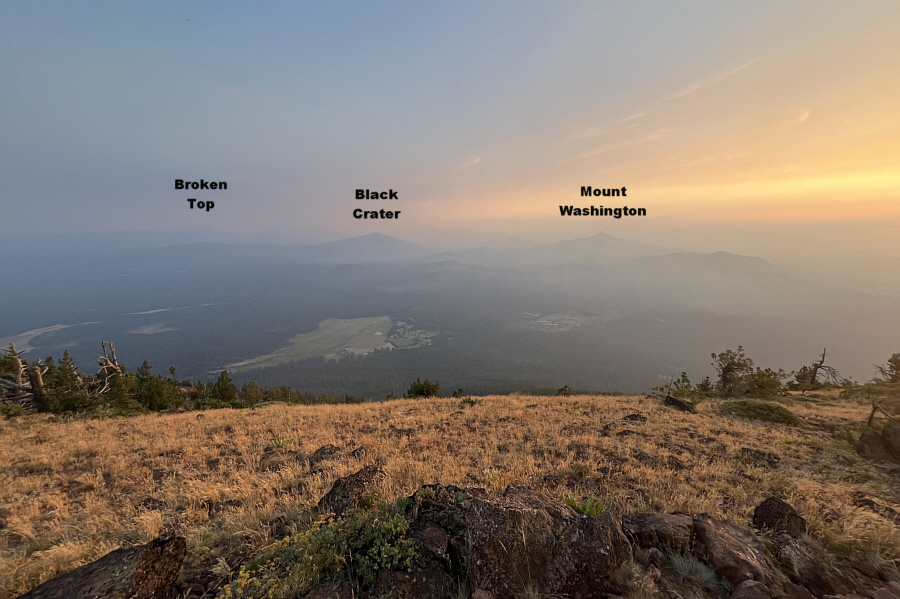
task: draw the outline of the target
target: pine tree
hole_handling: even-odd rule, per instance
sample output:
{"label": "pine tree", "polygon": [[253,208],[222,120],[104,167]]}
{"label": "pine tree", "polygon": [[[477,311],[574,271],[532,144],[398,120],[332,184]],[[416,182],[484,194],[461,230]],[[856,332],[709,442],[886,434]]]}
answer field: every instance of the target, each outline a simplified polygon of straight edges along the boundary
{"label": "pine tree", "polygon": [[720,376],[717,387],[722,395],[728,397],[743,394],[745,387],[746,378],[753,374],[753,361],[745,355],[743,347],[739,346],[737,351],[731,350],[718,354],[712,353],[711,357],[715,360],[712,364]]}
{"label": "pine tree", "polygon": [[241,402],[244,407],[250,407],[255,405],[264,401],[264,392],[255,379],[244,385],[241,390]]}
{"label": "pine tree", "polygon": [[135,399],[137,383],[134,375],[123,368],[121,373],[115,373],[110,375],[107,379],[108,389],[105,395],[106,400],[111,408],[118,414],[127,415],[141,411],[141,406]]}
{"label": "pine tree", "polygon": [[891,384],[900,383],[900,353],[894,353],[888,361],[887,365],[875,366],[878,372],[886,383]]}
{"label": "pine tree", "polygon": [[[86,392],[74,361],[69,354],[68,350],[65,350],[62,358],[52,377],[52,383],[46,383],[48,401],[47,409],[55,413],[78,412],[88,407],[87,396]],[[51,363],[50,357],[47,364]]]}
{"label": "pine tree", "polygon": [[136,372],[136,381],[137,385],[136,396],[138,403],[145,408],[152,411],[157,411],[169,409],[181,404],[182,400],[180,389],[176,381],[165,379],[158,375],[154,376],[150,374],[151,367],[145,360]]}
{"label": "pine tree", "polygon": [[237,389],[231,380],[226,370],[223,370],[218,379],[211,389],[210,396],[213,399],[224,403],[230,406],[236,404]]}

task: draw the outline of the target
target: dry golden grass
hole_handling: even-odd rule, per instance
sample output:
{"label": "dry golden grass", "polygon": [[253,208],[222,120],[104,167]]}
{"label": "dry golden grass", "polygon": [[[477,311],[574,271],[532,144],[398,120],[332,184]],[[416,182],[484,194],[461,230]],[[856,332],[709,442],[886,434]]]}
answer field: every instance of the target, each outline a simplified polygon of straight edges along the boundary
{"label": "dry golden grass", "polygon": [[[736,420],[718,414],[716,401],[702,403],[696,416],[679,412],[642,397],[579,396],[563,397],[491,396],[478,405],[462,408],[456,399],[401,400],[375,404],[324,406],[271,405],[252,410],[231,410],[142,416],[124,419],[57,422],[43,414],[0,423],[0,597],[14,595],[119,547],[142,543],[167,530],[188,537],[188,564],[227,576],[238,556],[245,558],[290,528],[301,530],[309,521],[310,510],[336,479],[377,460],[388,475],[378,492],[387,499],[410,494],[425,482],[480,487],[499,492],[510,484],[532,485],[560,498],[594,496],[619,513],[650,511],[706,513],[747,525],[754,507],[772,493],[786,498],[809,521],[811,534],[833,551],[846,554],[871,553],[873,559],[900,562],[900,531],[895,524],[854,503],[851,493],[862,492],[900,511],[898,477],[856,456],[845,430],[866,420],[870,407],[853,403],[797,403],[790,408],[808,424],[798,428]],[[746,447],[778,454],[782,458],[777,469],[746,461],[740,449]],[[311,471],[307,457],[326,443],[342,450]],[[626,414],[641,412],[648,422],[622,421]],[[365,456],[353,459],[349,452],[361,444],[369,449]],[[545,475],[569,475],[569,479],[545,480]]]}

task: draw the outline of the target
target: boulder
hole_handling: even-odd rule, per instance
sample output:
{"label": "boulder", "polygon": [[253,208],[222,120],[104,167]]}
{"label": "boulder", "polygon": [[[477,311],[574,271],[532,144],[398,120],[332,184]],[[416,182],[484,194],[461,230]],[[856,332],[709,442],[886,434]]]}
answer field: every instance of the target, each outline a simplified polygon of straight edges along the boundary
{"label": "boulder", "polygon": [[339,453],[339,448],[331,444],[326,444],[315,451],[309,458],[310,468],[314,468],[319,463],[326,460],[335,458]]}
{"label": "boulder", "polygon": [[865,429],[856,445],[856,452],[861,456],[868,459],[880,462],[891,462],[892,458],[883,436],[871,429]]}
{"label": "boulder", "polygon": [[329,511],[339,516],[348,510],[359,506],[360,501],[379,480],[384,478],[385,474],[381,468],[376,465],[368,465],[355,473],[338,479],[334,482],[332,488],[318,503],[317,508],[323,511]]}
{"label": "boulder", "polygon": [[873,599],[897,599],[900,595],[900,583],[896,582],[890,582],[889,585],[875,591],[871,595]]}
{"label": "boulder", "polygon": [[775,553],[791,581],[802,586],[817,597],[829,595],[848,593],[854,590],[854,584],[838,572],[829,571],[825,566],[825,557],[820,551],[801,540],[783,533],[776,536],[773,543]]}
{"label": "boulder", "polygon": [[888,452],[892,457],[894,462],[900,463],[900,420],[891,420],[882,431],[881,435],[883,440],[884,445]]}
{"label": "boulder", "polygon": [[270,446],[266,446],[260,459],[260,470],[267,471],[277,471],[290,465],[295,464],[300,461],[301,457],[300,453],[294,450],[288,450],[281,447]]}
{"label": "boulder", "polygon": [[424,568],[416,568],[409,572],[385,571],[380,574],[375,584],[367,595],[367,599],[418,599],[422,598],[437,599],[453,599],[457,597],[457,586],[453,577],[447,573],[441,565],[436,562],[432,562]]}
{"label": "boulder", "polygon": [[576,599],[587,599],[618,590],[609,577],[630,558],[631,549],[616,517],[606,512],[597,517],[576,514],[572,509],[539,492],[511,486],[501,497],[486,496],[473,498],[466,515],[467,528],[464,561],[469,577],[477,588],[491,591],[496,599],[510,599],[529,593],[563,595]]}
{"label": "boulder", "polygon": [[751,580],[746,580],[735,587],[734,591],[730,594],[730,599],[773,599],[773,595],[769,591],[762,583]]}
{"label": "boulder", "polygon": [[696,407],[689,401],[669,395],[667,395],[664,401],[664,405],[669,406],[688,413],[696,413]]}
{"label": "boulder", "polygon": [[865,508],[875,513],[899,526],[900,526],[900,513],[889,506],[880,503],[874,500],[869,496],[861,492],[855,492],[851,494],[855,506]]}
{"label": "boulder", "polygon": [[622,516],[622,530],[633,544],[646,549],[655,548],[667,550],[677,553],[689,553],[693,528],[693,520],[689,516],[677,514],[644,513],[642,514],[629,514]]}
{"label": "boulder", "polygon": [[776,497],[769,497],[754,509],[753,524],[760,529],[769,529],[787,534],[793,537],[798,537],[806,532],[807,526],[805,519],[801,517],[791,505]]}
{"label": "boulder", "polygon": [[96,597],[106,599],[158,599],[167,595],[180,570],[187,551],[185,538],[181,537],[164,538],[160,537],[144,545],[116,550],[97,560],[43,583],[24,595],[19,599],[67,599]]}
{"label": "boulder", "polygon": [[806,589],[789,581],[785,581],[783,584],[783,591],[774,595],[779,599],[816,599],[816,597]]}
{"label": "boulder", "polygon": [[426,556],[440,561],[450,566],[451,537],[441,528],[434,526],[429,526],[421,530],[415,530],[409,536],[418,542],[419,547]]}
{"label": "boulder", "polygon": [[762,542],[747,529],[726,521],[717,520],[706,514],[699,514],[693,520],[694,539],[693,554],[711,566],[719,576],[736,586],[748,579],[763,583],[768,587],[772,587],[778,579],[775,566]]}

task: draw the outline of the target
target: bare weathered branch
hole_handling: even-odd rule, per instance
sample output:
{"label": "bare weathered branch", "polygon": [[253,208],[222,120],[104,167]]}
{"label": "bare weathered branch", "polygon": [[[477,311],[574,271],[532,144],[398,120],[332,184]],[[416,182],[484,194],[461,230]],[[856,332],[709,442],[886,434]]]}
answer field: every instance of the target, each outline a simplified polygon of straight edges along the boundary
{"label": "bare weathered branch", "polygon": [[834,367],[824,365],[827,348],[823,348],[822,354],[819,360],[812,363],[811,368],[810,385],[816,385],[818,376],[820,370],[825,376],[826,381],[831,383],[840,384],[844,379]]}
{"label": "bare weathered branch", "polygon": [[10,343],[9,348],[10,355],[16,360],[17,367],[17,371],[15,375],[16,384],[22,385],[26,366],[15,347],[14,343]]}
{"label": "bare weathered branch", "polygon": [[[99,370],[97,374],[106,377],[114,374],[122,374],[122,369],[118,363],[115,348],[112,342],[103,340],[101,344],[103,355],[98,355]],[[105,392],[105,390],[100,392]]]}

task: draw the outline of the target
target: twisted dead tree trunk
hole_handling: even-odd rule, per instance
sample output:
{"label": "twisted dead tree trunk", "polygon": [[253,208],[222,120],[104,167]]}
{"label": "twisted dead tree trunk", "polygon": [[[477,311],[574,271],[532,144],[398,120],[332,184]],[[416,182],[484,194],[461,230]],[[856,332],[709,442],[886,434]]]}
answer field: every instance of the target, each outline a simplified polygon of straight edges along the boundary
{"label": "twisted dead tree trunk", "polygon": [[28,369],[28,375],[35,401],[38,406],[42,406],[45,405],[45,395],[41,369],[39,365],[34,365]]}
{"label": "twisted dead tree trunk", "polygon": [[809,383],[812,386],[816,385],[817,381],[817,377],[820,370],[824,373],[827,381],[835,383],[839,383],[844,379],[834,367],[824,365],[827,348],[823,348],[823,352],[819,361],[815,362],[811,365],[811,370],[812,370]]}
{"label": "twisted dead tree trunk", "polygon": [[118,363],[114,345],[111,341],[102,340],[101,345],[103,354],[98,356],[98,361],[99,365],[98,376],[103,379],[103,387],[96,393],[99,395],[105,394],[109,387],[109,380],[111,376],[122,376],[122,369]]}
{"label": "twisted dead tree trunk", "polygon": [[26,368],[26,365],[19,355],[15,347],[15,343],[10,343],[9,348],[10,356],[16,361],[17,370],[15,373],[15,381],[16,385],[21,386],[23,385],[24,376]]}

